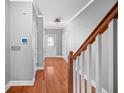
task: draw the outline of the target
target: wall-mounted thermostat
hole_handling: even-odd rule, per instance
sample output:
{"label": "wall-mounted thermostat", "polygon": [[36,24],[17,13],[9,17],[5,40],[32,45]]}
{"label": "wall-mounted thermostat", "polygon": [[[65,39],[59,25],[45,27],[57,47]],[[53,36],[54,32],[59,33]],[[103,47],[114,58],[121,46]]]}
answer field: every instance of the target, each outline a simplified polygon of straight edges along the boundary
{"label": "wall-mounted thermostat", "polygon": [[28,44],[28,37],[26,36],[22,36],[21,39],[21,44]]}

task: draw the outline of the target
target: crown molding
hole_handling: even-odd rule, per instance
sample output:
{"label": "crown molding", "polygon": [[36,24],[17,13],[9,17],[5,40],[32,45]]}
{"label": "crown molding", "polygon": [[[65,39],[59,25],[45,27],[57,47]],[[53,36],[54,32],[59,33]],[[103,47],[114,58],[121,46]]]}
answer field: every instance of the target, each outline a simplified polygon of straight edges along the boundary
{"label": "crown molding", "polygon": [[[82,12],[91,4],[96,0],[90,0],[85,6],[76,13],[73,17],[68,20],[62,28],[63,28],[70,23]],[[35,0],[8,0],[11,2],[32,2],[35,9],[36,14],[38,18],[45,18],[45,16],[41,15],[38,14],[38,9],[37,11],[36,5],[34,1]]]}
{"label": "crown molding", "polygon": [[40,17],[44,18],[46,16],[40,15],[38,14],[38,10],[37,10],[35,2],[33,0],[33,4],[37,17],[40,18]]}
{"label": "crown molding", "polygon": [[11,2],[33,2],[35,0],[8,0]]}
{"label": "crown molding", "polygon": [[65,23],[64,27],[70,23],[71,21],[72,23],[72,19],[73,20],[82,12],[91,4],[96,0],[91,0],[80,10],[69,20]]}

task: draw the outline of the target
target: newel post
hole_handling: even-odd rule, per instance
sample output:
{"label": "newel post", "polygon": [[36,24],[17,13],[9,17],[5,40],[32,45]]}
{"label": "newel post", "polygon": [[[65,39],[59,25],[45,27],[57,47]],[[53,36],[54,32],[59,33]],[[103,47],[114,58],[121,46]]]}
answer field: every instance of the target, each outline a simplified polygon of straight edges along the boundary
{"label": "newel post", "polygon": [[68,93],[73,93],[73,58],[72,60],[73,55],[73,51],[70,51],[68,57]]}

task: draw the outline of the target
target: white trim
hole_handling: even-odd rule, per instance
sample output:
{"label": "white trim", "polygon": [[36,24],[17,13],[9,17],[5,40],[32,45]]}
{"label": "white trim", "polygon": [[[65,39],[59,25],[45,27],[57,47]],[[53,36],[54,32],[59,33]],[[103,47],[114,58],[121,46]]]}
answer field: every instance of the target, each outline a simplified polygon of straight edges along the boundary
{"label": "white trim", "polygon": [[43,70],[44,69],[44,65],[43,67],[38,67],[37,70]]}
{"label": "white trim", "polygon": [[66,22],[64,27],[67,25],[74,19],[83,11],[91,4],[96,0],[90,0],[83,8],[74,15],[71,19]]}
{"label": "white trim", "polygon": [[38,14],[37,17],[40,18],[45,18],[45,16],[41,15]]}
{"label": "white trim", "polygon": [[100,80],[99,76],[100,72],[99,73],[100,68],[101,58],[101,35],[98,35],[96,38],[96,42],[95,40],[96,44],[96,85],[97,89],[96,87],[96,93],[100,93],[100,85],[99,84]]}
{"label": "white trim", "polygon": [[82,71],[80,70],[79,69],[79,74],[82,75]]}
{"label": "white trim", "polygon": [[63,55],[62,58],[66,61],[64,62],[68,63],[68,59],[66,59]]}
{"label": "white trim", "polygon": [[47,57],[53,57],[54,58],[55,57],[59,58],[61,58],[59,57],[64,58],[63,56],[44,56],[44,58]]}
{"label": "white trim", "polygon": [[11,82],[8,82],[5,86],[5,92],[7,92],[7,91],[11,86]]}
{"label": "white trim", "polygon": [[87,47],[87,71],[88,83],[88,91],[87,89],[88,93],[91,93],[91,89],[89,88],[91,88],[90,83],[91,85],[90,76],[90,72],[89,74],[90,69],[88,68],[90,68],[91,56],[91,45],[90,43]]}
{"label": "white trim", "polygon": [[43,65],[40,70],[44,70],[44,65],[45,61],[44,60],[45,60],[44,56],[44,52],[43,51]]}
{"label": "white trim", "polygon": [[87,74],[84,74],[84,79],[88,80],[88,78]]}
{"label": "white trim", "polygon": [[43,61],[45,59],[45,55],[44,51],[45,47],[45,17],[44,15],[43,22]]}
{"label": "white trim", "polygon": [[37,11],[35,2],[31,3],[33,4],[37,17],[38,15],[38,11]]}
{"label": "white trim", "polygon": [[25,81],[13,81],[7,82],[9,83],[5,85],[5,92],[12,86],[33,86],[34,84],[34,78],[33,80]]}
{"label": "white trim", "polygon": [[33,2],[35,0],[8,0],[11,2]]}
{"label": "white trim", "polygon": [[80,82],[79,79],[80,79],[79,76],[80,75],[79,72],[79,55],[76,60],[77,73],[77,92],[75,93],[79,93],[80,92],[79,87]]}
{"label": "white trim", "polygon": [[84,75],[86,74],[82,73],[81,79],[81,83],[82,91],[81,89],[82,92],[80,93],[84,93],[85,88],[84,87],[84,78],[85,80]]}
{"label": "white trim", "polygon": [[31,81],[35,82],[35,78],[37,70],[37,68],[36,68],[33,75],[33,80]]}
{"label": "white trim", "polygon": [[95,89],[96,87],[96,82],[93,80],[91,80],[91,84]]}
{"label": "white trim", "polygon": [[34,80],[31,80],[27,81],[10,81],[10,86],[33,86],[34,84]]}
{"label": "white trim", "polygon": [[41,15],[38,14],[38,10],[37,10],[35,2],[33,0],[33,4],[37,17],[40,18],[40,17],[45,18],[45,16]]}
{"label": "white trim", "polygon": [[75,70],[76,72],[78,70],[76,65]]}

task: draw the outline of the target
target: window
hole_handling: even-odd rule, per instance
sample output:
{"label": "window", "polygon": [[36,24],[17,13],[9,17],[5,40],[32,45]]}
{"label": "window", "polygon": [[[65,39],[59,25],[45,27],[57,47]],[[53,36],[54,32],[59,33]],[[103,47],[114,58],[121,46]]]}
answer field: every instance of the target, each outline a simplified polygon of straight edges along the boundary
{"label": "window", "polygon": [[55,37],[53,36],[48,36],[47,41],[47,46],[50,47],[54,47],[54,43],[56,43],[54,41]]}

